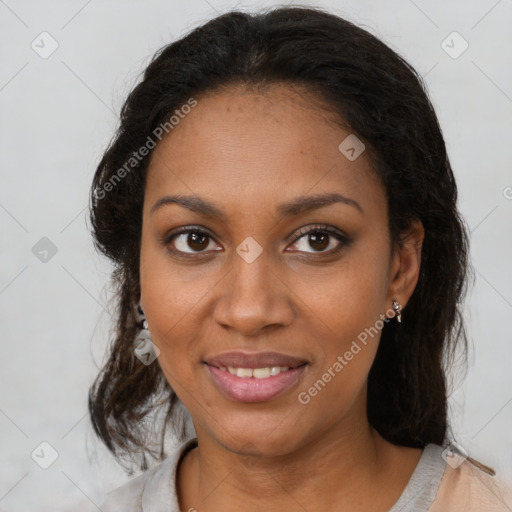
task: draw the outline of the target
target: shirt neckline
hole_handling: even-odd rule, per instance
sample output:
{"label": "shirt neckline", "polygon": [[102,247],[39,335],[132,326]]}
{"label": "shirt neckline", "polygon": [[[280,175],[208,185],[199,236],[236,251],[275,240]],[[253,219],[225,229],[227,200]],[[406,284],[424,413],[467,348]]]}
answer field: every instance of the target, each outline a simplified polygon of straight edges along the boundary
{"label": "shirt neckline", "polygon": [[424,448],[416,466],[403,491],[398,499],[388,512],[404,512],[408,511],[421,512],[428,512],[434,501],[446,468],[446,463],[442,456],[443,447],[429,442]]}
{"label": "shirt neckline", "polygon": [[[404,512],[412,510],[416,512],[428,512],[435,498],[446,468],[446,463],[441,455],[442,447],[435,444],[429,443],[424,448],[416,466],[399,498],[388,512]],[[143,512],[180,512],[178,500],[177,485],[177,472],[180,464],[186,455],[198,445],[197,438],[193,437],[184,441],[177,447],[172,456],[161,464],[156,470],[153,476],[144,487],[141,504]]]}

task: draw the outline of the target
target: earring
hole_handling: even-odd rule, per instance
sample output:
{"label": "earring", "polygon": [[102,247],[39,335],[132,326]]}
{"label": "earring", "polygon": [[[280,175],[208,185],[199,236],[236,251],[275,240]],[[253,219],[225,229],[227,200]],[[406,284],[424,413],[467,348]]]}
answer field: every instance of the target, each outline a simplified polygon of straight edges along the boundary
{"label": "earring", "polygon": [[145,314],[139,301],[139,303],[135,305],[134,309],[135,313],[135,317],[137,324],[143,323],[142,324],[144,329],[148,330],[148,325],[147,321],[145,317]]}
{"label": "earring", "polygon": [[137,323],[142,322],[142,327],[134,339],[134,351],[137,358],[145,365],[149,365],[159,356],[160,352],[158,348],[153,344],[147,320],[140,304],[140,303],[135,306],[135,316]]}
{"label": "earring", "polygon": [[398,301],[394,300],[393,301],[392,305],[393,311],[394,309],[397,314],[397,320],[400,324],[401,322],[401,311],[402,307],[400,303]]}

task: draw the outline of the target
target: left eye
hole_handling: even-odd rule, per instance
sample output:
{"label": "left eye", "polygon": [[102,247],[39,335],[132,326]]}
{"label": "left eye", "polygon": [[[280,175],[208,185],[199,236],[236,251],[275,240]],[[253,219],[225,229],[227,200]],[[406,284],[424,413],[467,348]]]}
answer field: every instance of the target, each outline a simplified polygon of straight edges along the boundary
{"label": "left eye", "polygon": [[310,228],[303,230],[299,233],[299,236],[293,244],[299,252],[322,253],[338,252],[347,242],[346,237],[341,233],[331,228],[327,227],[325,228]]}

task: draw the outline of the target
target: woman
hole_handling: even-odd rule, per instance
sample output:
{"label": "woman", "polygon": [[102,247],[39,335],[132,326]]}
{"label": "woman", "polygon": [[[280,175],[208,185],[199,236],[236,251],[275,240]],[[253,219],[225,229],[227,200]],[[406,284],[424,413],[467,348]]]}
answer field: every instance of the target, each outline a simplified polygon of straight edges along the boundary
{"label": "woman", "polygon": [[[469,274],[467,229],[456,208],[457,190],[438,121],[418,75],[402,58],[373,36],[349,22],[316,8],[279,8],[255,15],[235,11],[218,17],[158,52],[122,108],[121,126],[95,172],[91,198],[91,218],[96,246],[115,263],[114,280],[118,288],[117,329],[107,362],[90,391],[89,407],[95,431],[119,461],[128,455],[144,472],[107,496],[102,511],[249,511],[270,510],[302,511],[509,510],[490,468],[472,459],[450,440],[445,372],[458,343],[467,344],[460,309]],[[168,457],[164,449],[166,426],[173,427],[181,443]],[[195,433],[187,438],[183,420],[191,418]],[[159,445],[151,447],[153,430],[161,435]],[[149,470],[147,455],[160,462]]]}

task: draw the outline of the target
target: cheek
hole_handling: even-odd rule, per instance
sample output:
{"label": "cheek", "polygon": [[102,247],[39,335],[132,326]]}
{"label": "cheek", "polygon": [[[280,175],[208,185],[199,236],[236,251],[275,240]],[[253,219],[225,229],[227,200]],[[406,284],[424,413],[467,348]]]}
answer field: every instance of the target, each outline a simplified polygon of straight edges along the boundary
{"label": "cheek", "polygon": [[300,391],[303,395],[298,397],[301,404],[311,408],[311,412],[318,409],[318,413],[334,417],[351,406],[364,385],[376,354],[385,317],[387,288],[387,262],[377,257],[378,251],[367,246],[348,255],[332,273],[318,272],[305,276],[298,273],[293,287],[298,296],[305,297],[310,318],[310,325],[316,324],[318,364],[314,365],[305,385]]}
{"label": "cheek", "polygon": [[332,350],[345,350],[352,340],[357,338],[360,333],[374,326],[386,309],[386,300],[388,292],[387,261],[378,257],[379,249],[375,244],[362,243],[340,260],[339,264],[329,269],[323,268],[296,269],[290,279],[289,285],[305,305],[304,312],[309,311],[308,315],[329,338],[338,341],[326,343]]}
{"label": "cheek", "polygon": [[160,248],[157,243],[150,240],[143,233],[141,249],[140,268],[140,274],[141,296],[152,339],[161,352],[157,360],[166,378],[177,393],[186,392],[188,382],[192,377],[192,370],[191,346],[196,335],[193,322],[194,308],[198,307],[211,285],[208,279],[196,279],[191,283],[191,276],[195,270],[191,267],[186,271],[171,261],[164,248]]}
{"label": "cheek", "polygon": [[318,357],[302,387],[298,389],[296,399],[303,411],[298,421],[303,422],[305,429],[312,420],[319,425],[336,423],[351,410],[356,402],[362,407],[361,414],[366,414],[362,400],[368,375],[376,355],[380,338],[383,321],[379,319],[378,307],[369,303],[361,288],[357,288],[358,293],[351,294],[351,302],[340,302],[338,307],[331,306],[330,312],[325,310],[326,306],[321,310],[329,322],[328,331],[323,322],[317,322],[318,327],[325,335],[318,337],[318,345],[315,351]]}
{"label": "cheek", "polygon": [[162,272],[157,273],[154,266],[154,278],[150,278],[153,271],[147,273],[145,282],[141,285],[148,323],[153,341],[158,347],[161,353],[158,360],[171,385],[179,392],[179,387],[174,386],[172,380],[182,381],[192,379],[193,366],[197,361],[201,341],[200,330],[202,320],[198,318],[198,314],[201,310],[201,305],[211,288],[207,280],[198,279],[192,286],[190,282],[184,282],[179,273],[166,269]]}
{"label": "cheek", "polygon": [[140,276],[141,294],[148,322],[152,333],[162,341],[182,338],[177,333],[187,334],[182,331],[190,323],[190,319],[219,281],[216,270],[209,264],[203,265],[191,265],[176,263],[167,252],[158,242],[151,239],[149,235],[143,233],[141,249],[140,270]]}

